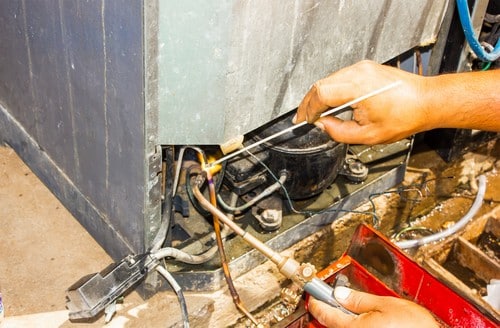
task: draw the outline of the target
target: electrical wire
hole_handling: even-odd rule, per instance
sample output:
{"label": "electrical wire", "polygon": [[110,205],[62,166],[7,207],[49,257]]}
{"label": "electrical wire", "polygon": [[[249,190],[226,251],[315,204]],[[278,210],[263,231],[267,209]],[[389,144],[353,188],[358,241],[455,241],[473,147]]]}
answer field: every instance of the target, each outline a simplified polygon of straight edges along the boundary
{"label": "electrical wire", "polygon": [[431,233],[432,233],[432,230],[428,228],[420,226],[410,226],[400,230],[399,232],[395,234],[394,239],[394,240],[398,240],[402,234],[412,231],[427,231]]}
{"label": "electrical wire", "polygon": [[491,67],[492,63],[493,62],[487,62],[481,70],[482,71],[486,71]]}
{"label": "electrical wire", "polygon": [[223,200],[220,194],[217,195],[217,201],[225,211],[231,212],[237,214],[242,212],[249,208],[259,201],[266,197],[270,195],[277,190],[282,186],[283,186],[287,178],[286,172],[281,174],[279,180],[264,190],[258,195],[253,198],[249,201],[242,205],[238,207],[230,206]]}
{"label": "electrical wire", "polygon": [[408,240],[395,243],[399,247],[403,249],[411,248],[424,245],[433,242],[450,236],[454,234],[464,227],[471,220],[481,207],[483,201],[486,188],[486,177],[482,175],[478,177],[478,191],[475,199],[472,205],[467,213],[451,227],[435,234],[418,239],[414,240]]}
{"label": "electrical wire", "polygon": [[[376,213],[376,207],[374,202],[373,199],[379,196],[381,196],[385,194],[397,194],[401,197],[402,194],[411,190],[416,190],[418,194],[422,197],[422,194],[420,190],[416,188],[412,187],[406,187],[402,188],[398,188],[395,190],[390,190],[382,192],[370,194],[368,198],[370,204],[372,208],[373,224],[374,227],[378,227],[380,220],[377,214]],[[420,200],[418,199],[404,199],[407,201],[417,202]]]}
{"label": "electrical wire", "polygon": [[[329,212],[350,213],[366,215],[371,215],[375,218],[373,219],[378,221],[378,217],[377,217],[375,212],[370,212],[351,210],[347,210],[335,208],[329,208],[318,210],[310,210],[304,211],[298,210],[294,207],[293,202],[290,197],[288,191],[284,185],[280,183],[280,186],[282,190],[286,200],[289,208],[293,213],[303,215],[309,217],[313,215],[321,214]],[[258,163],[264,167],[264,168],[276,182],[281,182],[278,178],[268,166],[255,155],[248,150],[245,151],[255,159]]]}
{"label": "electrical wire", "polygon": [[[420,199],[407,198],[403,196],[403,193],[414,190],[418,193],[420,198],[423,198],[422,192],[416,186],[427,188],[427,183],[438,179],[436,178],[425,180],[425,181],[416,185],[412,185],[402,188],[400,187],[395,190],[391,190],[378,193],[373,193],[369,195],[368,199],[373,211],[367,211],[347,210],[335,208],[327,208],[315,211],[311,210],[305,211],[298,210],[293,206],[293,202],[290,197],[286,188],[282,183],[281,188],[290,210],[296,214],[304,215],[307,217],[314,215],[333,212],[344,213],[348,213],[372,216],[372,223],[375,228],[381,222],[376,212],[376,207],[373,199],[378,196],[395,193],[407,201],[414,202],[420,201]],[[246,149],[246,152],[251,156],[261,165],[265,168],[265,169],[275,181],[279,181],[279,180],[269,167],[256,156]],[[439,179],[452,179],[454,176],[448,176],[446,177],[442,177]]]}
{"label": "electrical wire", "polygon": [[242,228],[237,224],[230,219],[221,211],[209,201],[206,199],[199,189],[199,186],[202,185],[205,179],[201,173],[197,178],[194,183],[193,190],[194,194],[199,201],[201,205],[211,212],[215,216],[216,216],[226,225],[234,232],[238,235],[245,241],[260,252],[275,264],[279,264],[283,262],[285,258],[279,253],[275,251]]}
{"label": "electrical wire", "polygon": [[[197,255],[193,255],[185,252],[173,247],[166,247],[158,250],[151,255],[158,260],[164,259],[168,257],[181,262],[189,264],[201,264],[207,262],[213,258],[217,253],[218,248],[217,244],[202,253]],[[224,241],[229,235],[230,235],[231,231],[227,225],[225,225],[221,231],[221,236]],[[214,232],[209,240],[201,242],[204,244],[208,243],[212,243],[216,239],[215,232]],[[230,202],[230,206],[235,206],[237,199],[237,194],[236,197],[232,197]],[[233,216],[231,214],[227,214],[229,219],[233,220]]]}
{"label": "electrical wire", "polygon": [[280,180],[268,166],[254,154],[247,149],[245,152],[257,161],[260,165],[264,167],[264,168],[276,182],[277,183],[279,183],[291,211],[297,214],[305,214],[310,215],[310,212],[308,212],[300,211],[294,208],[293,203],[289,195],[288,191],[285,187],[280,181]]}
{"label": "electrical wire", "polygon": [[181,312],[183,321],[183,328],[189,328],[189,318],[188,314],[186,301],[181,287],[170,273],[162,266],[158,265],[155,269],[165,278],[172,288],[176,294],[181,308]]}
{"label": "electrical wire", "polygon": [[[238,226],[214,205],[214,198],[212,193],[211,201],[206,200],[199,190],[199,186],[203,183],[204,177],[200,174],[197,178],[193,190],[195,195],[202,205],[214,215],[214,217],[219,218],[248,243],[254,248],[265,256],[271,261],[276,264],[279,270],[285,277],[289,278],[301,288],[317,299],[337,308],[343,312],[350,315],[356,315],[340,305],[333,296],[333,288],[320,279],[314,276],[315,269],[313,265],[305,263],[301,264],[291,257],[285,257],[272,249],[249,233]],[[246,314],[249,319],[253,321],[258,327],[262,327],[250,313],[245,313],[243,309],[239,306],[240,304],[235,303],[240,311]],[[210,177],[210,172],[206,170],[206,176]]]}
{"label": "electrical wire", "polygon": [[210,248],[202,254],[196,255],[189,254],[178,249],[173,247],[168,247],[162,248],[151,254],[155,257],[155,258],[159,260],[165,258],[170,257],[178,261],[189,264],[199,264],[204,263],[212,259],[217,252],[217,246]]}
{"label": "electrical wire", "polygon": [[[289,195],[287,190],[284,185],[284,181],[280,179],[273,173],[271,169],[256,156],[247,150],[247,153],[255,159],[262,165],[271,176],[275,180],[277,185],[282,189],[288,204],[288,205],[292,211],[298,214],[303,214],[310,215],[317,214],[334,211],[339,212],[343,212],[361,214],[368,214],[373,216],[374,223],[377,224],[379,220],[376,214],[376,210],[375,205],[373,202],[373,198],[380,195],[387,193],[396,193],[400,194],[404,191],[415,190],[415,188],[407,189],[399,189],[395,191],[387,191],[389,192],[371,194],[369,198],[373,210],[371,212],[365,211],[356,211],[337,209],[325,209],[317,211],[300,211],[294,208],[293,203]],[[203,171],[211,178],[208,179],[211,198],[212,200],[216,194],[213,180],[208,171]],[[242,306],[238,296],[235,297],[233,296],[237,308],[251,318],[251,314]],[[158,256],[170,256],[175,252],[174,258],[177,257],[177,248],[172,254],[172,250],[162,249],[161,252],[156,254]],[[234,230],[240,228],[232,225],[231,228],[243,237],[248,242],[247,238],[251,237],[244,231]],[[214,206],[212,214],[214,215],[214,220],[216,220],[217,216],[218,215],[222,215],[220,211],[218,211]],[[195,188],[194,194],[198,193],[199,195],[195,198],[202,197],[199,190]],[[187,254],[190,261],[198,255],[193,255]],[[217,228],[215,228],[215,222],[214,223],[214,227],[217,235]],[[206,208],[206,203],[201,205]],[[421,192],[417,190],[421,196],[422,196]],[[202,152],[202,149],[197,148]],[[226,229],[227,225],[226,223],[225,227]],[[222,248],[219,246],[219,250]],[[216,215],[213,213],[218,213]],[[184,256],[184,254],[180,256]],[[220,232],[220,226],[219,229]]]}
{"label": "electrical wire", "polygon": [[[256,325],[258,325],[257,321],[247,309],[241,301],[232,281],[224,249],[220,224],[218,215],[213,214],[214,229],[224,275],[234,302],[235,306],[244,314]],[[175,195],[180,175],[182,159],[185,149],[190,148],[198,152],[200,155],[201,164],[203,171],[206,175],[208,182],[211,206],[216,207],[217,202],[216,197],[216,188],[210,170],[205,170],[208,164],[205,152],[199,147],[187,146],[182,148],[179,154],[177,169],[174,180],[172,195]],[[227,219],[225,223],[227,225],[231,225],[233,231],[238,231],[233,227],[235,226],[239,228],[237,225],[233,225],[232,220],[225,215],[223,219]],[[201,193],[197,184],[196,187],[193,191],[195,195],[199,192],[198,198],[204,200],[204,198]]]}
{"label": "electrical wire", "polygon": [[456,0],[458,12],[461,24],[467,41],[469,45],[473,51],[479,59],[485,62],[492,62],[497,60],[500,56],[500,41],[498,41],[492,51],[488,53],[485,50],[481,45],[477,38],[476,38],[472,24],[470,13],[467,0]]}
{"label": "electrical wire", "polygon": [[[165,189],[165,200],[163,208],[163,222],[157,234],[152,243],[151,253],[159,260],[169,257],[181,262],[192,264],[200,264],[209,261],[217,252],[217,244],[201,254],[194,255],[184,252],[176,248],[170,247],[161,248],[166,236],[170,220],[172,204],[172,198],[175,194],[177,189],[184,152],[188,147],[199,153],[204,161],[207,159],[204,152],[201,148],[192,146],[184,146],[179,152],[177,169],[175,173],[174,183]],[[174,175],[172,169],[174,164],[173,149],[172,152],[166,151],[167,172],[171,172],[164,177],[168,181],[172,181],[166,177]],[[222,239],[224,239],[228,236],[230,232],[228,228],[224,226],[221,232]],[[187,170],[187,180],[189,181],[191,170],[194,166],[190,166]],[[193,205],[198,205],[193,195],[192,198]],[[197,210],[203,211],[203,208],[198,206]],[[192,189],[187,188],[188,194],[190,190],[192,195]],[[201,169],[196,172],[196,173],[200,173]],[[215,235],[211,238],[215,240]],[[208,211],[206,215],[210,214]],[[191,186],[188,182],[187,185]]]}

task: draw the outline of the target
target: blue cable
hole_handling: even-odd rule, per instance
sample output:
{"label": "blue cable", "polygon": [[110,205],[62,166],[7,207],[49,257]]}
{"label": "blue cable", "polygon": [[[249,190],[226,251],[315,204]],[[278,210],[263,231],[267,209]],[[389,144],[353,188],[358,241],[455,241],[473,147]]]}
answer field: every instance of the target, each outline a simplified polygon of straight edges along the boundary
{"label": "blue cable", "polygon": [[458,12],[462,27],[466,38],[471,48],[480,60],[487,62],[492,62],[497,60],[500,56],[500,41],[497,41],[496,45],[492,51],[488,53],[484,50],[475,36],[474,29],[473,29],[467,0],[456,0]]}

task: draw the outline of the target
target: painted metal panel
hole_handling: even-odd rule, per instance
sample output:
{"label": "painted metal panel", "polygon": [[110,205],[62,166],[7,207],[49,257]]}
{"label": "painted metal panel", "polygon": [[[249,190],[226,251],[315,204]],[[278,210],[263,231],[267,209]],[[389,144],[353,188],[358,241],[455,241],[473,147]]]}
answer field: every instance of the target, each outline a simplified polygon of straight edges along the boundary
{"label": "painted metal panel", "polygon": [[[14,103],[17,108],[30,108],[33,101],[32,91],[31,93],[30,53],[27,46],[27,33],[26,20],[23,3],[20,1],[2,1],[0,4],[0,41],[0,77],[0,91],[2,95],[0,99],[0,103],[6,107],[14,107]],[[20,121],[26,130],[30,133],[35,133],[35,116],[30,114],[29,110],[21,111],[17,110],[16,118]]]}
{"label": "painted metal panel", "polygon": [[204,1],[191,0],[187,1],[159,1],[158,54],[156,59],[158,67],[159,138],[163,144],[214,144],[221,143],[239,134],[244,134],[297,107],[311,83],[333,71],[363,59],[372,59],[382,63],[415,46],[434,42],[447,5],[447,0],[408,1],[402,0],[351,1],[337,0],[297,0],[293,1],[239,0]]}
{"label": "painted metal panel", "polygon": [[[16,150],[107,251],[116,258],[132,252],[141,252],[146,248],[151,222],[145,220],[154,204],[150,203],[149,153],[154,152],[154,147],[146,148],[145,135],[143,33],[143,3],[120,0],[65,1],[59,0],[9,0],[0,2],[0,108],[4,112],[2,126],[7,126],[0,136]],[[42,152],[43,156],[34,156],[36,147]]]}

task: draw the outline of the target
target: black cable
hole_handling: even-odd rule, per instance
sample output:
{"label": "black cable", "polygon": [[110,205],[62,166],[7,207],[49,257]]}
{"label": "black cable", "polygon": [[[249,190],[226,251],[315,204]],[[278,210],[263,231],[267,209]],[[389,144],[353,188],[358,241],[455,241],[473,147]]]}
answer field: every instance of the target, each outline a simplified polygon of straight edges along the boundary
{"label": "black cable", "polygon": [[[452,179],[454,176],[448,176],[442,177],[428,179],[420,183],[416,183],[405,187],[399,187],[395,190],[388,191],[377,193],[373,193],[369,195],[369,201],[373,211],[365,211],[347,210],[335,208],[329,208],[313,211],[303,211],[295,209],[292,201],[284,185],[280,183],[281,188],[285,196],[288,205],[291,211],[297,214],[305,215],[307,217],[314,215],[330,212],[341,212],[367,215],[371,215],[373,219],[373,226],[376,227],[380,223],[380,219],[376,213],[376,207],[373,201],[373,198],[385,194],[396,193],[402,197],[402,193],[417,188],[424,188],[429,182],[442,179]],[[247,150],[246,152],[256,160],[261,165],[262,165],[275,181],[280,182],[277,177],[268,166],[264,163],[256,156]],[[415,199],[405,198],[406,201],[417,202],[421,200]]]}
{"label": "black cable", "polygon": [[203,208],[199,203],[195,197],[193,193],[191,183],[190,184],[191,176],[191,172],[194,168],[195,169],[197,170],[196,174],[199,174],[201,171],[201,169],[197,164],[189,166],[186,170],[186,177],[185,186],[186,192],[191,203],[197,212],[204,217],[208,217],[211,216],[211,213]]}
{"label": "black cable", "polygon": [[172,178],[175,174],[174,165],[174,146],[166,146],[165,151],[165,161],[166,167],[164,179],[165,188],[164,197],[161,210],[161,215],[162,221],[159,229],[156,235],[151,244],[151,250],[156,251],[162,247],[167,237],[170,228],[173,211],[172,210],[173,205],[172,192],[173,185]]}

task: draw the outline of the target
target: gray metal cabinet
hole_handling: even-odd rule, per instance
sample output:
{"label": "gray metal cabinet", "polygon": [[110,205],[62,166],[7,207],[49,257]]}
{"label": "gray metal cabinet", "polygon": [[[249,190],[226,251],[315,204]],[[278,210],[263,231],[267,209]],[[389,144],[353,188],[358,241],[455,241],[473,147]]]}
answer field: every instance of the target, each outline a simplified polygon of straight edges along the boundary
{"label": "gray metal cabinet", "polygon": [[244,134],[295,108],[311,84],[328,73],[362,59],[370,59],[383,62],[416,46],[434,43],[448,1],[389,1],[297,0],[293,1],[243,0],[197,1],[131,1],[109,0],[79,1],[45,0],[5,0],[0,3],[0,139],[14,149],[114,259],[146,250],[160,223],[160,145],[199,144],[219,144],[238,134]]}

